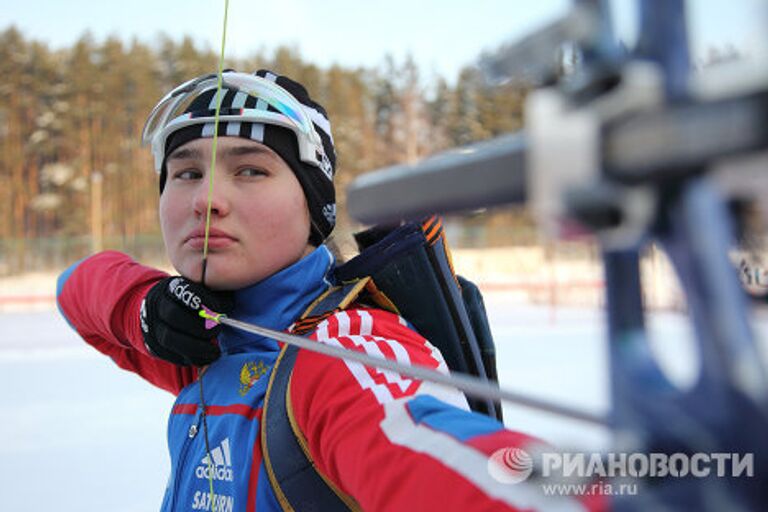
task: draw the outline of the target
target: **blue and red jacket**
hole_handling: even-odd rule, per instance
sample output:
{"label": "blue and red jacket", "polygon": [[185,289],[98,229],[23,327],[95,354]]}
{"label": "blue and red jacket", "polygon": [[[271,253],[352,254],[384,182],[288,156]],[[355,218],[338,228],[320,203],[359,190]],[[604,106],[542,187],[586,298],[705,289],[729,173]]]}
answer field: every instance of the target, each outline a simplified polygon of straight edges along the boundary
{"label": "blue and red jacket", "polygon": [[[459,392],[354,363],[300,350],[293,372],[290,391],[293,415],[320,473],[365,510],[483,510],[487,511],[549,509],[585,510],[584,504],[570,497],[544,497],[538,485],[527,482],[513,484],[498,482],[488,470],[489,456],[502,449],[536,444],[534,438],[508,430],[495,420],[468,411],[465,398]],[[72,266],[59,279],[58,304],[64,316],[88,344],[112,358],[117,365],[178,396],[169,419],[168,440],[172,470],[162,507],[163,511],[282,511],[266,473],[260,441],[262,408],[271,369],[281,348],[277,341],[224,327],[218,340],[223,356],[209,366],[203,377],[211,462],[207,453],[203,431],[197,369],[176,366],[147,354],[139,325],[139,307],[148,290],[167,274],[138,264],[122,253],[102,252]],[[319,324],[310,339],[412,364],[448,371],[440,353],[396,314],[365,307],[354,307],[333,315]],[[285,331],[328,286],[334,259],[323,245],[307,257],[256,285],[236,291],[233,318]],[[214,499],[212,503],[208,480],[213,466]]]}

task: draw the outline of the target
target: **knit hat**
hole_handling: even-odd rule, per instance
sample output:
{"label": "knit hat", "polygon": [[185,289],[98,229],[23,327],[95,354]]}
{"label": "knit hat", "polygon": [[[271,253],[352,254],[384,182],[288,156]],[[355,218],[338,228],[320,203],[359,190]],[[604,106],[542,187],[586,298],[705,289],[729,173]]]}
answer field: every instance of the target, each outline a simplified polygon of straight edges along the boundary
{"label": "knit hat", "polygon": [[[320,167],[307,163],[300,158],[297,136],[291,129],[267,122],[244,122],[229,120],[218,124],[218,136],[235,136],[257,141],[269,147],[279,155],[294,172],[303,190],[308,206],[311,220],[310,243],[318,247],[330,234],[334,227],[336,215],[335,192],[333,181],[336,165],[335,151],[328,115],[323,107],[311,99],[304,86],[288,77],[277,75],[267,70],[258,70],[255,75],[276,83],[296,99],[308,116],[321,140],[327,164]],[[168,155],[183,144],[198,138],[213,137],[213,122],[209,120],[183,126],[166,137],[160,172],[160,194],[164,188],[167,176],[166,160]],[[224,87],[222,91],[221,111],[230,113],[245,109],[253,109],[280,112],[265,101],[241,91]],[[216,87],[204,89],[185,109],[184,113],[208,113],[216,109]],[[225,80],[230,71],[224,71]]]}

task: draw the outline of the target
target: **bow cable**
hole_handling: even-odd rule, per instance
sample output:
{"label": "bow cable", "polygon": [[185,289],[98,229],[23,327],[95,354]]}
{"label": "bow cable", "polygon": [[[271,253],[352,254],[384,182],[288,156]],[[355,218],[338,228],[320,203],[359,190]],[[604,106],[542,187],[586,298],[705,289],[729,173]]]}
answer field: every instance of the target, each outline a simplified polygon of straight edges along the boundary
{"label": "bow cable", "polygon": [[[210,226],[216,159],[219,123],[222,98],[223,72],[223,64],[225,52],[228,18],[228,12],[229,0],[224,0],[224,12],[221,44],[217,77],[216,102],[213,136],[211,154],[211,161],[208,174],[209,178],[203,250],[201,276],[201,283],[204,287],[206,274]],[[209,440],[206,407],[204,396],[203,379],[207,367],[199,368],[198,379],[200,395],[201,419],[202,420],[208,471],[210,499],[210,506],[212,511],[215,505],[213,479],[215,469],[211,453]]]}
{"label": "bow cable", "polygon": [[211,161],[209,171],[209,186],[208,190],[203,252],[201,283],[205,286],[209,240],[210,224],[212,209],[212,198],[213,192],[218,136],[219,120],[222,100],[221,96],[223,81],[223,66],[228,18],[228,10],[229,0],[224,0],[224,16],[221,46],[217,78],[216,103],[214,118],[214,125],[211,156]]}

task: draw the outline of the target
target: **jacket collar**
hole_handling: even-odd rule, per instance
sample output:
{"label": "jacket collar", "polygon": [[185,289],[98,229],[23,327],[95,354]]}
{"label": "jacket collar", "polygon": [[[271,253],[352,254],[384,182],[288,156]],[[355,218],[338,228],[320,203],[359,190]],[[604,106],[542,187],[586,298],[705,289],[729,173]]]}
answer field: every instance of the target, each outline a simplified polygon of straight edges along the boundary
{"label": "jacket collar", "polygon": [[[260,282],[235,292],[235,308],[231,315],[233,318],[277,330],[285,330],[304,313],[314,299],[330,287],[331,272],[335,262],[334,257],[324,244],[297,262]],[[258,350],[277,351],[279,347],[275,340],[244,332],[224,326],[218,340],[223,353],[228,354]]]}

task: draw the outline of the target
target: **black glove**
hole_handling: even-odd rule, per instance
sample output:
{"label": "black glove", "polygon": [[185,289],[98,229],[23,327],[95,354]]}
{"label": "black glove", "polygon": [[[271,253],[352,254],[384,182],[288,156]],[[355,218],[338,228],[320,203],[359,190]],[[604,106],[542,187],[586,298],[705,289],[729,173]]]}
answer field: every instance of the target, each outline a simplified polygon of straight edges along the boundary
{"label": "black glove", "polygon": [[161,280],[150,289],[141,305],[140,314],[140,322],[145,344],[150,353],[162,359],[184,366],[202,366],[211,363],[220,356],[220,351],[213,341],[222,328],[220,324],[206,330],[206,320],[199,316],[199,311],[204,307],[214,312],[227,314],[231,312],[234,306],[232,292],[215,292],[202,285],[179,276],[175,276]]}

